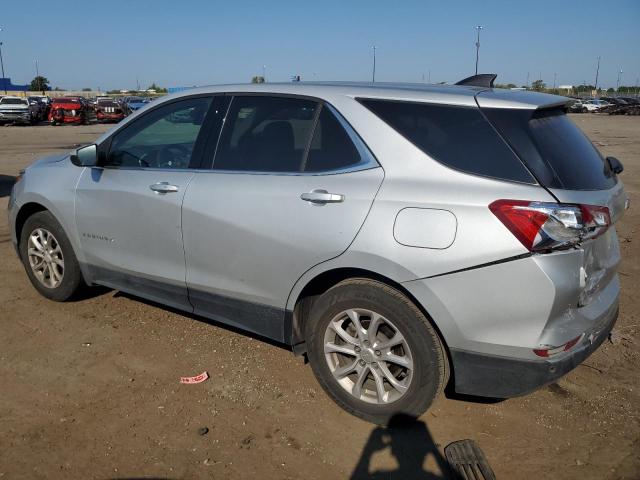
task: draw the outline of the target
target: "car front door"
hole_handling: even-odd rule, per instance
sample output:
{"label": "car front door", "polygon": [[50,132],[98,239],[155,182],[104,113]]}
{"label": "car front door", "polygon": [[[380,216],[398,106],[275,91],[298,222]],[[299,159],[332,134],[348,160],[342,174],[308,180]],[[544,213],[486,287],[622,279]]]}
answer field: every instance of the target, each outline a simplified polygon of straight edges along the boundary
{"label": "car front door", "polygon": [[268,96],[235,96],[231,102],[217,146],[212,170],[199,172],[189,185],[183,207],[183,232],[187,269],[187,284],[191,301],[197,313],[281,341],[285,338],[283,322],[287,297],[298,278],[311,267],[339,255],[348,248],[364,221],[383,178],[383,172],[359,137],[333,108],[318,101],[299,98]]}
{"label": "car front door", "polygon": [[180,308],[191,310],[186,290],[184,254],[181,229],[181,208],[186,189],[194,175],[194,168],[199,165],[210,128],[213,96],[197,96],[170,102],[153,109],[118,131],[97,148],[106,156],[100,167],[85,169],[79,180],[76,191],[76,221],[89,272],[94,282],[140,295],[144,297]]}

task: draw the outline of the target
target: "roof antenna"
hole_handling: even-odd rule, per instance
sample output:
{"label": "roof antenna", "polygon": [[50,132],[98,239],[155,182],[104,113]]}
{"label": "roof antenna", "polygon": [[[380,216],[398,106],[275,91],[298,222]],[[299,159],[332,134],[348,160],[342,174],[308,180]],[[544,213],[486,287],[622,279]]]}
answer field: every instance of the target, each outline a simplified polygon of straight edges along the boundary
{"label": "roof antenna", "polygon": [[468,86],[472,86],[492,88],[494,87],[494,81],[497,77],[497,74],[478,74],[466,78],[456,83],[455,85]]}

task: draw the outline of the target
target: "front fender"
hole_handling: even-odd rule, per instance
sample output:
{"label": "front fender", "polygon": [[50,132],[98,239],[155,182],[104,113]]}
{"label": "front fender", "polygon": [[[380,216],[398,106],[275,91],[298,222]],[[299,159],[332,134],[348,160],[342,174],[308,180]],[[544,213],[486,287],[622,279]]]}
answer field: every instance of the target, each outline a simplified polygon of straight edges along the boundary
{"label": "front fender", "polygon": [[60,162],[50,163],[33,168],[29,168],[14,192],[15,201],[10,228],[13,236],[18,242],[16,227],[16,222],[20,215],[21,210],[30,204],[40,205],[51,213],[61,225],[68,237],[71,243],[78,261],[83,264],[85,259],[80,246],[79,234],[76,227],[75,216],[75,188],[83,169],[75,166],[67,159]]}

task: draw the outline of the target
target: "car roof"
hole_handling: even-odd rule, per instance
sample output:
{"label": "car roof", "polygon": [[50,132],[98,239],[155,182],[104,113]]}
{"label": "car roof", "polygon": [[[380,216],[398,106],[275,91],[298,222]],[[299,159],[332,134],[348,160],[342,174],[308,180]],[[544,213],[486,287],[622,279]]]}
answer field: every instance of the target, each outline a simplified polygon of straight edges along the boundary
{"label": "car roof", "polygon": [[399,83],[333,82],[292,82],[287,83],[238,84],[214,85],[194,88],[171,94],[171,98],[202,93],[261,93],[297,95],[321,98],[330,101],[331,97],[344,96],[355,98],[370,98],[424,102],[465,106],[476,106],[476,97],[482,95],[482,106],[509,108],[535,108],[567,104],[569,98],[535,92],[457,85],[439,85]]}

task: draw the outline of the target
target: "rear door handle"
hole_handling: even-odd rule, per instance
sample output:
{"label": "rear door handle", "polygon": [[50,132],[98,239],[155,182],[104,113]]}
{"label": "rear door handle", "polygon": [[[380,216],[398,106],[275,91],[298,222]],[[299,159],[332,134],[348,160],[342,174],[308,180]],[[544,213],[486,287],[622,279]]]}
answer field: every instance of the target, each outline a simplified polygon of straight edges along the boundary
{"label": "rear door handle", "polygon": [[301,194],[300,198],[305,201],[307,201],[315,205],[323,205],[329,203],[339,203],[344,202],[345,196],[341,194],[330,193],[323,189],[317,189],[310,192]]}
{"label": "rear door handle", "polygon": [[170,184],[167,182],[159,182],[149,186],[150,189],[155,192],[159,194],[164,194],[168,193],[177,192],[178,190],[178,186]]}

